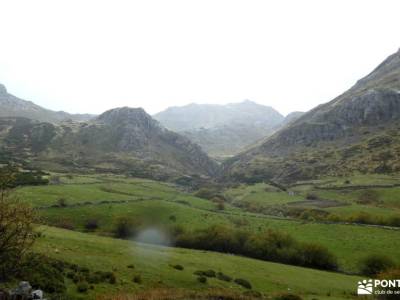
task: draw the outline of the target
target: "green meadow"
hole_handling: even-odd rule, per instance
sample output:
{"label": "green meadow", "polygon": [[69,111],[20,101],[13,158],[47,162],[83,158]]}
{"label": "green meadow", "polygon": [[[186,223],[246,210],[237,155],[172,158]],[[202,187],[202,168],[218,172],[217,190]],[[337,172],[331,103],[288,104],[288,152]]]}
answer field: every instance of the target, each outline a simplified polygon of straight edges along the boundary
{"label": "green meadow", "polygon": [[[110,271],[116,274],[117,280],[116,284],[100,284],[83,295],[76,292],[75,286],[69,281],[68,295],[72,299],[93,299],[100,293],[136,292],[150,288],[165,287],[203,290],[207,288],[223,288],[241,293],[247,291],[235,283],[222,281],[215,278],[209,278],[206,284],[197,281],[194,272],[200,270],[212,270],[226,274],[234,278],[242,278],[247,280],[251,283],[253,290],[269,296],[285,291],[289,291],[302,296],[306,299],[346,299],[353,298],[359,277],[261,261],[237,256],[212,252],[158,246],[136,243],[131,241],[115,239],[49,227],[41,227],[42,236],[35,247],[35,251],[87,268],[92,271]],[[143,280],[140,284],[133,282],[133,278],[139,274]],[[184,270],[177,270],[171,267],[178,264],[182,266]]]}

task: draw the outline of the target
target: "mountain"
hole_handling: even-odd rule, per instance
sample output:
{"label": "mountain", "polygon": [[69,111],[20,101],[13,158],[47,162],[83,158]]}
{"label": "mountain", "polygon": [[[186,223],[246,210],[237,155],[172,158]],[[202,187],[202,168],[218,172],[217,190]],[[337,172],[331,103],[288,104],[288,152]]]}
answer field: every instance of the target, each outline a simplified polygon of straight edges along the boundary
{"label": "mountain", "polygon": [[248,146],[269,135],[284,121],[284,117],[278,112],[271,107],[260,105],[251,101],[247,100],[240,103],[235,103],[224,105],[192,104],[181,107],[172,107],[155,115],[154,118],[168,128],[177,132],[181,133],[199,145],[209,154],[213,156],[223,156],[235,154],[243,150]]}
{"label": "mountain", "polygon": [[164,180],[185,175],[198,175],[211,176],[215,174],[217,166],[199,147],[188,139],[163,127],[141,108],[130,108],[124,107],[110,110],[87,122],[74,122],[70,121],[54,124],[35,121],[24,118],[0,118],[0,141],[3,157],[12,156],[29,163],[30,165],[50,170],[71,170],[121,172],[137,176],[148,177]]}
{"label": "mountain", "polygon": [[372,173],[400,172],[400,51],[390,56],[367,76],[360,80],[346,92],[329,102],[313,109],[277,132],[259,145],[233,158],[223,165],[223,176],[238,180],[258,181],[265,180],[291,181],[301,179],[313,178],[326,175],[344,175],[355,172]]}
{"label": "mountain", "polygon": [[87,114],[71,114],[64,112],[60,111],[58,112],[49,110],[41,107],[29,101],[23,100],[16,97],[8,93],[6,87],[0,83],[0,117],[23,117],[45,122],[58,123],[65,120],[82,121],[88,120],[94,116]]}

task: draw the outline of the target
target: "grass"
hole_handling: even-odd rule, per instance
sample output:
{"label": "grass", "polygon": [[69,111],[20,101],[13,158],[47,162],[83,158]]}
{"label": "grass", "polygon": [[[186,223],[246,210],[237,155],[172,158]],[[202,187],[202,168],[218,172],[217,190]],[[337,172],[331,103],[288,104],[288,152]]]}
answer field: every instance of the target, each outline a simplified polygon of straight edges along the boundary
{"label": "grass", "polygon": [[[212,269],[235,277],[244,278],[252,284],[254,290],[264,293],[269,294],[290,290],[291,292],[305,296],[305,299],[342,299],[351,298],[355,290],[358,277],[341,274],[260,261],[237,256],[210,252],[148,245],[123,240],[119,240],[49,227],[41,227],[43,234],[36,244],[35,251],[45,254],[49,256],[95,270],[102,271],[114,271],[117,276],[117,285],[96,285],[95,290],[87,292],[89,294],[80,295],[75,291],[75,287],[69,282],[69,299],[94,299],[97,294],[132,293],[151,288],[181,288],[195,290],[204,289],[204,284],[198,282],[193,273],[197,270],[205,270]],[[212,278],[208,280],[207,287],[214,288],[224,288],[240,292],[244,290],[238,285]],[[142,284],[136,284],[131,281],[135,274],[140,274],[142,278]],[[180,271],[170,267],[177,264],[184,266],[184,270]],[[127,268],[131,264],[135,265],[134,269]]]}
{"label": "grass", "polygon": [[[391,257],[400,264],[398,253],[400,246],[400,231],[354,225],[326,224],[274,218],[269,216],[247,212],[239,208],[226,204],[224,211],[218,211],[215,204],[210,201],[198,198],[179,190],[173,186],[163,183],[140,179],[132,179],[116,176],[82,177],[74,176],[73,181],[66,184],[36,187],[25,187],[17,190],[18,195],[37,206],[50,206],[56,203],[60,197],[64,197],[70,206],[63,208],[48,208],[39,210],[45,222],[53,225],[65,220],[74,225],[75,230],[85,231],[84,225],[88,220],[97,219],[99,227],[95,232],[102,235],[110,235],[116,218],[124,216],[139,220],[143,223],[143,227],[160,227],[180,225],[189,230],[207,227],[214,224],[224,224],[252,231],[263,231],[271,228],[289,233],[297,240],[305,242],[316,242],[330,249],[338,257],[341,269],[348,272],[358,272],[358,261],[367,254],[382,253]],[[242,196],[253,202],[262,201],[276,205],[281,197],[283,202],[302,199],[301,195],[291,196],[285,192],[278,192],[275,188],[262,184],[252,186],[244,186],[226,192],[237,197]],[[336,213],[336,209],[344,214],[344,209],[349,210],[358,211],[362,208],[371,212],[375,207],[365,207],[354,205],[327,209]],[[91,202],[91,204],[77,205],[73,204]],[[110,202],[101,203],[105,199]],[[375,208],[380,211],[384,208]],[[176,217],[172,221],[171,216]]]}

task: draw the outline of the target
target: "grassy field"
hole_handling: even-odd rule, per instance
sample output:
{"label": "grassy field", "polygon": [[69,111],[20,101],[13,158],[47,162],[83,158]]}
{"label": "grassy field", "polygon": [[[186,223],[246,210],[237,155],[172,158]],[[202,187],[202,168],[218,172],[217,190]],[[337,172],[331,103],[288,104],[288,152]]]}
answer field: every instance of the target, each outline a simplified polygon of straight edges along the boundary
{"label": "grassy field", "polygon": [[[300,182],[288,188],[288,191],[282,191],[274,187],[267,184],[261,183],[253,185],[242,185],[225,191],[225,195],[230,199],[233,205],[244,207],[248,210],[252,211],[263,210],[273,214],[275,210],[299,208],[302,209],[311,209],[323,211],[345,218],[350,216],[355,213],[363,212],[369,214],[373,217],[383,218],[387,219],[393,217],[400,216],[400,179],[397,177],[392,177],[385,175],[360,175],[351,177],[338,179],[336,178],[329,178],[318,180]],[[310,195],[316,196],[319,201],[310,201],[306,198]],[[371,201],[365,201],[365,194],[373,195]]]}
{"label": "grassy field", "polygon": [[[68,281],[69,299],[94,299],[96,295],[107,293],[130,292],[158,287],[175,287],[191,289],[201,289],[217,287],[244,292],[245,289],[232,282],[226,282],[213,278],[208,280],[207,284],[199,283],[193,273],[198,270],[212,270],[222,272],[234,278],[244,278],[252,284],[254,290],[269,295],[284,291],[289,291],[304,296],[304,299],[344,299],[353,298],[358,277],[260,261],[231,255],[202,251],[157,246],[141,244],[129,241],[119,240],[49,227],[43,227],[39,229],[44,233],[35,246],[35,250],[46,255],[88,268],[93,271],[113,271],[117,277],[117,283],[113,285],[107,284],[96,285],[95,289],[83,294],[77,293],[75,285]],[[142,279],[141,285],[131,281],[135,275],[140,275]],[[180,271],[170,267],[177,264],[183,265],[184,270]],[[134,265],[133,269],[127,265]]]}
{"label": "grassy field", "polygon": [[[213,224],[223,224],[253,231],[263,231],[269,229],[275,229],[289,233],[297,240],[305,242],[316,242],[330,249],[338,257],[341,270],[349,272],[357,272],[359,260],[369,254],[381,253],[389,256],[400,264],[398,253],[400,246],[400,231],[358,225],[326,224],[315,222],[307,222],[300,220],[292,220],[248,212],[238,207],[236,202],[247,201],[257,204],[274,205],[287,204],[304,199],[305,192],[297,192],[293,195],[280,191],[273,187],[262,184],[251,186],[243,186],[227,191],[228,196],[233,199],[232,204],[227,203],[224,210],[218,210],[213,202],[195,197],[167,184],[141,179],[132,179],[116,176],[73,176],[72,178],[60,177],[61,184],[46,186],[21,188],[16,191],[20,198],[30,202],[35,206],[41,207],[40,212],[43,218],[48,224],[57,225],[61,222],[68,222],[76,230],[85,231],[85,223],[89,220],[97,219],[99,227],[95,233],[102,235],[110,235],[113,229],[115,220],[123,216],[140,220],[144,228],[149,227],[160,227],[180,225],[189,230],[207,227]],[[66,199],[67,207],[51,207],[57,204],[60,198]],[[348,209],[353,208],[356,212],[361,206],[356,204],[352,206],[344,206]],[[342,209],[342,206],[326,210]],[[350,195],[347,201],[352,201]],[[301,185],[302,190],[306,185]]]}

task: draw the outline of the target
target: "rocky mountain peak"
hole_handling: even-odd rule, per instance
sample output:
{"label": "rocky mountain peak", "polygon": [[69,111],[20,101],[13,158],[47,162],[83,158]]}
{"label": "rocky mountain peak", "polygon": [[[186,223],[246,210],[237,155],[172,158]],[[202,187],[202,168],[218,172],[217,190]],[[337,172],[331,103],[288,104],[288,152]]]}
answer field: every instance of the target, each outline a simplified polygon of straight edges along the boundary
{"label": "rocky mountain peak", "polygon": [[108,125],[115,126],[133,125],[133,126],[145,128],[153,127],[160,127],[157,121],[154,120],[151,116],[147,114],[143,108],[120,107],[119,108],[112,109],[105,112],[94,120]]}

